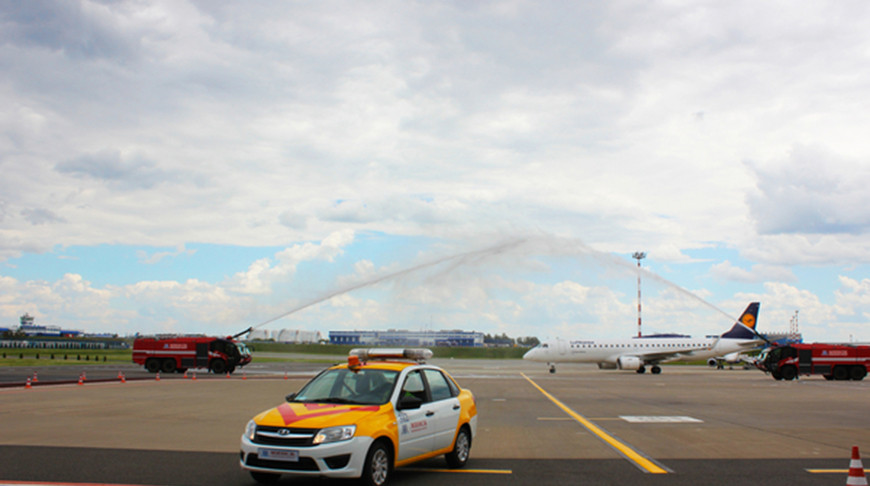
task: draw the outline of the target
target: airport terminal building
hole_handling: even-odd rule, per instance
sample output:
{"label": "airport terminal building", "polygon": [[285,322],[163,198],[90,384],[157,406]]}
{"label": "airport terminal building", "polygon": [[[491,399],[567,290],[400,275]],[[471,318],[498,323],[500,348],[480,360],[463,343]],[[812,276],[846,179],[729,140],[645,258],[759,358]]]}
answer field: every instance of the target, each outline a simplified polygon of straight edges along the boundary
{"label": "airport terminal building", "polygon": [[381,346],[388,347],[429,347],[434,346],[457,347],[482,347],[484,343],[484,334],[479,332],[454,330],[428,331],[389,330],[385,331],[329,331],[329,344],[345,345]]}

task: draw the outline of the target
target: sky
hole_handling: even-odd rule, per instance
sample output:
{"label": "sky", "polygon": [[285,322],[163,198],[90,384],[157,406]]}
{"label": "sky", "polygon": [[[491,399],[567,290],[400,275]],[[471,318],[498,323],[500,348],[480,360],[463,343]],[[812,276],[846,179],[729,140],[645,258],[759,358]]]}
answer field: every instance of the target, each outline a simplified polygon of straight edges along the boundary
{"label": "sky", "polygon": [[863,1],[497,1],[248,2],[176,0],[0,0],[0,327],[15,327],[26,312],[45,325],[123,335],[171,332],[233,334],[251,326],[267,331],[383,329],[458,329],[519,337],[628,337],[637,333],[637,250],[646,253],[641,272],[643,333],[721,334],[751,301],[760,301],[759,330],[787,332],[795,313],[806,341],[870,341],[870,117],[870,4]]}

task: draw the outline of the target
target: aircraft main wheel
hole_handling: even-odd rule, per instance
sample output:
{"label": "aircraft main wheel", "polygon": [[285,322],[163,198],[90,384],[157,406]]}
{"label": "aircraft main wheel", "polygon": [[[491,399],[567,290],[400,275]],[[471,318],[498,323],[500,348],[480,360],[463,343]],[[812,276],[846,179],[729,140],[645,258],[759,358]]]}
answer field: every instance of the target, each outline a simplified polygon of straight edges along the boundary
{"label": "aircraft main wheel", "polygon": [[635,371],[639,374],[644,374],[645,372],[646,371],[644,366],[641,366]]}
{"label": "aircraft main wheel", "polygon": [[651,369],[651,373],[654,374],[659,374],[661,373],[661,369],[658,365],[654,365]]}

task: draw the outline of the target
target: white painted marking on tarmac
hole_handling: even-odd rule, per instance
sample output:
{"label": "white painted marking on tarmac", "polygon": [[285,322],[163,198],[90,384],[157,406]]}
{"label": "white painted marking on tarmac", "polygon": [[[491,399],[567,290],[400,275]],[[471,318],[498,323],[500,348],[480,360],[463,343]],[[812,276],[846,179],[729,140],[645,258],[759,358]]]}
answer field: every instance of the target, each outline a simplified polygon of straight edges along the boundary
{"label": "white painted marking on tarmac", "polygon": [[703,423],[702,420],[686,416],[620,416],[620,418],[630,423]]}

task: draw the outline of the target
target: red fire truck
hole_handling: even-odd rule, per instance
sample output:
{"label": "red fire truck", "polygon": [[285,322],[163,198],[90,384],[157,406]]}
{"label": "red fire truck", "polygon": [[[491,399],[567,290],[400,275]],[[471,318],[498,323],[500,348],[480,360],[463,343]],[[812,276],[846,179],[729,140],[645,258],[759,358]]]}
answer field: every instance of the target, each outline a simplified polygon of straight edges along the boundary
{"label": "red fire truck", "polygon": [[134,342],[132,357],[133,362],[144,366],[150,372],[155,373],[159,371],[166,373],[183,372],[190,368],[206,368],[216,374],[231,373],[238,367],[242,367],[251,362],[251,353],[243,343],[236,341],[231,337],[222,338],[202,336],[158,336],[138,338]]}
{"label": "red fire truck", "polygon": [[777,346],[766,349],[760,354],[756,364],[761,370],[771,373],[776,380],[793,380],[799,375],[822,374],[827,380],[862,380],[867,374],[870,369],[870,346],[860,345],[844,345],[820,343],[794,344],[783,346]]}

